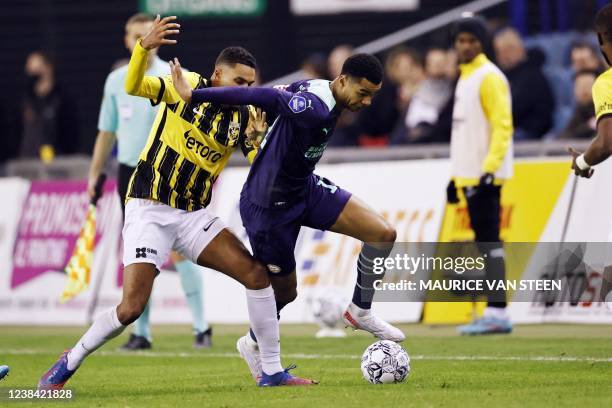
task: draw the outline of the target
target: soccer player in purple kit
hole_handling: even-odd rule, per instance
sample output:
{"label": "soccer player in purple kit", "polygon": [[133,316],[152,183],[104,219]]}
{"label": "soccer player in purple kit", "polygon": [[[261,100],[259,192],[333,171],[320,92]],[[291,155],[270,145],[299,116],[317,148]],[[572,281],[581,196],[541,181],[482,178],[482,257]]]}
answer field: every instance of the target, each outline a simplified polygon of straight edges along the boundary
{"label": "soccer player in purple kit", "polygon": [[[331,231],[350,236],[364,242],[357,264],[357,280],[351,303],[343,314],[345,325],[367,331],[379,338],[398,342],[406,339],[402,331],[379,318],[370,311],[374,293],[373,282],[383,276],[372,273],[374,258],[388,257],[396,238],[396,231],[385,219],[349,192],[314,174],[314,168],[321,157],[332,134],[337,120],[343,109],[357,111],[371,104],[373,96],[381,89],[383,69],[378,59],[368,54],[356,54],[346,60],[339,76],[332,81],[318,80],[299,81],[281,89],[257,87],[248,88],[228,87],[193,91],[184,79],[177,59],[170,62],[174,85],[178,93],[186,102],[197,103],[207,102],[234,105],[250,104],[264,109],[270,118],[275,118],[260,146],[241,194],[240,205],[241,216],[251,244],[255,258],[267,266],[274,291],[278,312],[297,297],[296,263],[294,256],[295,245],[301,226]],[[251,332],[238,340],[237,349],[247,363],[255,380],[262,374],[256,337]]]}

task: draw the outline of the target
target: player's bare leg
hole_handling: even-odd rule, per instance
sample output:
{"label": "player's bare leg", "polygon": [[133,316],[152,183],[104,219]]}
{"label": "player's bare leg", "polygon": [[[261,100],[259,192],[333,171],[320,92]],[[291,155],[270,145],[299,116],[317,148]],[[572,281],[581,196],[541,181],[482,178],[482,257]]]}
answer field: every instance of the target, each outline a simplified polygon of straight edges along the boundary
{"label": "player's bare leg", "polygon": [[405,340],[405,335],[398,329],[371,313],[371,306],[374,294],[374,281],[382,278],[383,274],[374,274],[372,269],[375,258],[386,258],[392,250],[396,237],[396,231],[384,218],[369,207],[363,201],[352,195],[342,212],[330,230],[345,235],[358,239],[364,243],[358,260],[357,269],[358,275],[352,301],[343,315],[345,324],[356,329],[366,330],[381,339],[399,342]]}
{"label": "player's bare leg", "polygon": [[92,325],[73,348],[63,353],[58,360],[41,378],[38,385],[39,389],[61,389],[76,371],[86,357],[107,342],[120,334],[127,326],[138,318],[146,306],[151,293],[153,282],[157,273],[155,265],[148,263],[135,263],[127,266],[124,270],[123,295],[121,303],[98,316]]}
{"label": "player's bare leg", "polygon": [[257,337],[260,362],[262,372],[258,384],[262,386],[291,385],[311,385],[317,382],[292,376],[282,368],[280,360],[280,342],[279,325],[276,313],[276,303],[273,290],[266,270],[263,265],[255,260],[241,242],[228,230],[224,228],[202,252],[198,258],[198,264],[217,270],[236,280],[245,286],[247,294],[247,303],[251,328]]}

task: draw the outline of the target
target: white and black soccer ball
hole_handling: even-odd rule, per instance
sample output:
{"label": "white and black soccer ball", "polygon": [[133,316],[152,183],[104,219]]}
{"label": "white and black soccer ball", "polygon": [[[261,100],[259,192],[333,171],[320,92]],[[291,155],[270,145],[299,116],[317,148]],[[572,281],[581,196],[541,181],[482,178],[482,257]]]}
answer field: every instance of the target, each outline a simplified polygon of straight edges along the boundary
{"label": "white and black soccer ball", "polygon": [[367,348],[364,353],[361,360],[361,367],[362,373],[365,379],[372,384],[391,383],[397,383],[405,381],[408,377],[410,373],[410,359],[406,351],[398,344],[392,341],[386,340],[381,340],[374,343]]}

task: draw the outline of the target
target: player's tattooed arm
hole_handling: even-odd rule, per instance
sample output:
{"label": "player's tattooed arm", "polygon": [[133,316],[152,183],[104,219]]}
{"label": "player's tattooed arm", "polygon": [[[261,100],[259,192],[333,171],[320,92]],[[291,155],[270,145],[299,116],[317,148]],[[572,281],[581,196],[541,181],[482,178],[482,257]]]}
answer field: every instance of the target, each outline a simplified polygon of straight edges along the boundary
{"label": "player's tattooed arm", "polygon": [[179,34],[180,24],[172,22],[178,18],[175,16],[169,16],[162,19],[158,14],[155,20],[154,20],[152,29],[150,31],[146,36],[142,38],[141,43],[142,47],[148,50],[154,49],[163,45],[172,45],[177,43],[177,40],[165,38],[168,37],[166,36]]}
{"label": "player's tattooed arm", "polygon": [[260,144],[268,129],[268,125],[266,119],[266,112],[259,108],[249,108],[249,120],[246,132],[247,139],[252,143],[255,148],[259,148]]}

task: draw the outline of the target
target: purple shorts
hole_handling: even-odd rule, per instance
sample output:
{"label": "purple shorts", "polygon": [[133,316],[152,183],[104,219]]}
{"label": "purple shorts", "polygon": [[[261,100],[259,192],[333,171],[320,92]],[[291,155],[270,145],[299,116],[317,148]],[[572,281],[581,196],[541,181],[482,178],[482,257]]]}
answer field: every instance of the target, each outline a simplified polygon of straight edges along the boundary
{"label": "purple shorts", "polygon": [[351,193],[338,187],[328,180],[313,174],[309,180],[305,197],[301,200],[286,207],[278,208],[265,208],[253,203],[242,193],[240,200],[240,214],[252,248],[254,257],[268,267],[269,273],[278,276],[288,275],[295,270],[296,264],[294,252],[297,239],[301,226],[322,230],[329,230],[336,221],[351,197]]}

